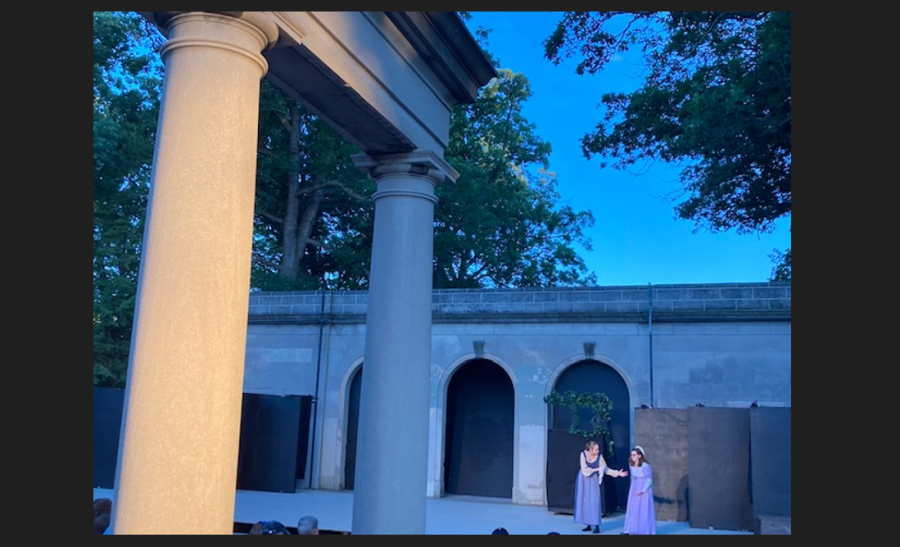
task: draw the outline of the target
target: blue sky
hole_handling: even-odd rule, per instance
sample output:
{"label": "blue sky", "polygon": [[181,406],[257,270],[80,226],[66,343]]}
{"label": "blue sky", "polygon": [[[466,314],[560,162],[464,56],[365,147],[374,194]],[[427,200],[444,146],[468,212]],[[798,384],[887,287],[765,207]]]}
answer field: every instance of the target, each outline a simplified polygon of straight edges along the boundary
{"label": "blue sky", "polygon": [[593,251],[580,250],[588,266],[596,274],[598,285],[625,285],[754,282],[768,281],[774,265],[769,256],[776,249],[783,250],[791,246],[790,218],[780,219],[773,234],[745,235],[696,231],[693,221],[675,219],[674,205],[667,197],[680,190],[677,167],[659,163],[627,171],[600,168],[600,158],[588,160],[581,153],[580,138],[597,124],[603,113],[597,106],[603,93],[614,91],[628,92],[638,87],[641,81],[640,56],[635,54],[615,62],[596,75],[577,76],[574,71],[577,60],[554,65],[543,57],[543,40],[549,36],[561,16],[560,12],[471,12],[473,17],[467,24],[473,32],[479,25],[492,30],[487,47],[503,67],[522,73],[529,79],[533,95],[524,105],[524,116],[536,126],[536,134],[552,146],[550,168],[556,175],[561,201],[569,203],[575,210],[591,210],[596,224],[587,232],[593,244]]}

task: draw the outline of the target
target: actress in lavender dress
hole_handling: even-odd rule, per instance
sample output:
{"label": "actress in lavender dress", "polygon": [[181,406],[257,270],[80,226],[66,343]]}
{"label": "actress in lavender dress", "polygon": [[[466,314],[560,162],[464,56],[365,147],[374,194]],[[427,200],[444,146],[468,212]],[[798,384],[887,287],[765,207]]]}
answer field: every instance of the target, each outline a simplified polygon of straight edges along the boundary
{"label": "actress in lavender dress", "polygon": [[656,535],[656,522],[652,481],[653,474],[651,465],[646,461],[644,449],[638,445],[631,450],[629,469],[630,467],[631,482],[628,495],[624,528],[622,534],[633,535]]}
{"label": "actress in lavender dress", "polygon": [[609,469],[603,457],[599,452],[599,444],[595,441],[589,441],[580,455],[580,468],[576,476],[574,508],[574,522],[586,525],[582,530],[586,532],[600,533],[601,516],[602,511],[600,486],[604,475],[609,475],[614,477],[627,476],[627,471]]}

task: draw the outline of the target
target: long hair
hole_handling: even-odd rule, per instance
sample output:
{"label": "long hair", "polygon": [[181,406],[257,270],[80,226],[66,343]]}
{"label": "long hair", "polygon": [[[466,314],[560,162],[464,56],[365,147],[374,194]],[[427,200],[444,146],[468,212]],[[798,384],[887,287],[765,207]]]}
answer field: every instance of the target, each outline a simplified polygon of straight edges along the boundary
{"label": "long hair", "polygon": [[639,458],[638,462],[637,462],[636,466],[640,467],[641,466],[645,463],[649,463],[646,459],[646,458],[643,451],[640,447],[634,447],[633,449],[632,447],[632,452],[636,452],[638,454]]}

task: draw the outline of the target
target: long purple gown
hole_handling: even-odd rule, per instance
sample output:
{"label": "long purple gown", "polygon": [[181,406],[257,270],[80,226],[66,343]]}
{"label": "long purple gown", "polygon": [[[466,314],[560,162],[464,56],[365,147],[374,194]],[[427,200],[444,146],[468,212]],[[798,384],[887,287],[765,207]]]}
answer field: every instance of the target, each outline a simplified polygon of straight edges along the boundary
{"label": "long purple gown", "polygon": [[[601,523],[601,495],[599,479],[597,473],[593,473],[588,476],[584,476],[579,466],[576,478],[575,485],[574,516],[575,523],[586,525],[599,526]],[[593,462],[588,462],[586,453],[585,458],[587,462],[587,466],[598,471],[600,470],[600,456]]]}
{"label": "long purple gown", "polygon": [[[629,474],[631,478],[627,502],[625,521],[623,532],[632,535],[656,535],[656,522],[652,483],[652,467],[646,462],[641,466],[629,466]],[[641,495],[636,494],[640,491],[647,491]]]}

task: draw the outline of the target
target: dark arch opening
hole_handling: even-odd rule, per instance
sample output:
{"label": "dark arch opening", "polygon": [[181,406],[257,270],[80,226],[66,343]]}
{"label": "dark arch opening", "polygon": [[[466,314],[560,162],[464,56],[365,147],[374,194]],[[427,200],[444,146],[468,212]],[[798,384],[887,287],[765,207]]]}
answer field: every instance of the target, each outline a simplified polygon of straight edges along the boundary
{"label": "dark arch opening", "polygon": [[475,359],[463,365],[455,372],[448,386],[446,410],[446,427],[444,459],[444,492],[448,494],[461,494],[489,497],[512,498],[514,436],[514,390],[510,378],[500,366],[486,359]]}
{"label": "dark arch opening", "polygon": [[344,490],[354,490],[355,484],[355,477],[356,455],[360,396],[362,373],[362,366],[360,366],[354,374],[351,380],[348,397],[348,416],[346,436],[344,475]]}
{"label": "dark arch opening", "polygon": [[[604,457],[611,468],[627,468],[630,449],[630,399],[626,383],[619,373],[610,366],[595,360],[583,360],[568,367],[557,380],[554,387],[559,392],[591,393],[598,392],[605,393],[612,402],[609,427],[614,445],[614,452],[610,453],[605,442],[601,442]],[[607,513],[625,509],[629,483],[627,479],[603,480],[603,510]],[[548,447],[556,435],[574,436],[567,433],[572,419],[572,411],[566,407],[550,406],[550,428],[555,434],[548,436]],[[578,438],[567,444],[578,447],[567,457],[572,463],[567,465],[572,469],[572,496],[574,496],[574,475],[577,469],[577,455],[585,440]],[[580,413],[579,418],[582,424],[589,423],[590,415]]]}

